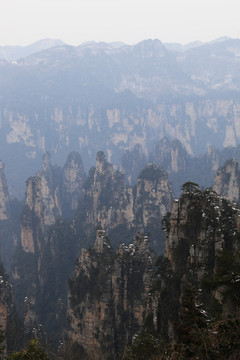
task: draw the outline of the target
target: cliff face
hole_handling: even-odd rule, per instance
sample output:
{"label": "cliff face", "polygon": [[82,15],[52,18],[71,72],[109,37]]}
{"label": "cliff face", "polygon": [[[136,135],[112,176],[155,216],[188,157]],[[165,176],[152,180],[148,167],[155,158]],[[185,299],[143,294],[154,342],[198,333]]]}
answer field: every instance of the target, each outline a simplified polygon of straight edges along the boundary
{"label": "cliff face", "polygon": [[[68,342],[65,350],[87,359],[112,359],[120,354],[126,344],[131,342],[135,334],[146,328],[147,322],[150,329],[168,339],[175,339],[176,333],[173,325],[179,318],[179,311],[183,294],[183,285],[186,279],[194,284],[199,292],[198,301],[209,307],[210,298],[221,307],[221,316],[238,316],[240,309],[232,297],[222,291],[237,283],[238,278],[234,271],[229,271],[230,285],[219,281],[220,264],[227,251],[235,258],[239,252],[240,211],[209,188],[202,191],[196,183],[188,182],[182,186],[183,193],[178,200],[174,200],[171,208],[172,194],[166,173],[160,166],[149,164],[142,170],[134,187],[126,185],[123,174],[107,161],[103,152],[97,152],[96,167],[90,170],[89,175],[83,183],[78,209],[71,221],[56,220],[55,215],[63,211],[63,187],[68,194],[80,194],[74,183],[63,185],[67,175],[61,177],[61,169],[51,167],[48,154],[44,159],[42,171],[34,178],[29,180],[26,202],[30,216],[22,221],[30,241],[20,248],[19,256],[14,275],[19,292],[18,297],[20,303],[25,297],[25,327],[30,330],[37,322],[41,322],[51,338],[57,343],[66,324],[64,320],[67,311],[69,321]],[[165,256],[159,259],[157,275],[153,259],[148,247],[149,238],[140,233],[135,237],[134,244],[118,246],[123,240],[128,242],[131,234],[140,228],[145,233],[150,232],[155,250],[159,244],[163,244],[162,227],[162,218],[166,237],[165,248]],[[72,275],[74,259],[83,247],[87,247],[90,242],[88,235],[97,227],[105,230],[98,230],[94,245],[90,250],[83,249],[76,263],[75,275],[69,284],[69,293],[67,306],[67,280]],[[66,166],[69,180],[83,178],[80,171],[81,165],[73,165],[74,174]],[[106,235],[105,229],[112,238],[112,246],[119,249],[115,252]],[[211,284],[211,290],[204,291],[204,282]],[[68,163],[73,164],[78,160],[74,154]],[[237,169],[232,175],[227,177],[236,179]],[[67,201],[70,207],[75,202]]]}
{"label": "cliff face", "polygon": [[148,294],[151,282],[153,261],[149,249],[149,238],[140,233],[135,237],[134,244],[127,245],[121,244],[116,254],[114,253],[109,242],[103,230],[98,230],[95,243],[93,248],[89,250],[83,249],[80,257],[77,262],[75,276],[70,282],[69,300],[68,307],[68,315],[70,327],[68,334],[71,345],[80,350],[78,354],[90,359],[98,359],[102,356],[105,359],[112,359],[120,354],[126,342],[130,342],[134,334],[140,330],[143,325],[145,310],[145,304],[148,298]]}
{"label": "cliff face", "polygon": [[239,149],[235,148],[229,148],[221,151],[216,149],[212,146],[209,146],[206,153],[193,157],[188,153],[181,142],[176,139],[171,141],[165,137],[155,144],[152,152],[149,157],[150,161],[163,167],[167,171],[169,179],[173,186],[175,196],[180,196],[180,188],[182,184],[188,181],[192,181],[198,183],[203,187],[207,187],[212,185],[214,177],[220,165],[230,158],[237,155]]}
{"label": "cliff face", "polygon": [[10,199],[9,191],[4,169],[4,164],[0,160],[0,238],[1,258],[3,262],[5,269],[9,272],[10,264],[12,257],[13,253],[17,244],[19,240],[19,225],[18,220],[20,203],[15,199]]}
{"label": "cliff face", "polygon": [[54,223],[57,217],[62,215],[61,201],[60,196],[61,178],[56,182],[56,174],[50,162],[50,156],[47,152],[43,158],[42,171],[36,176],[29,179],[28,178],[25,202],[21,218],[21,244],[24,251],[27,252],[34,253],[40,251],[42,243],[44,239],[46,228]]}
{"label": "cliff face", "polygon": [[98,152],[96,160],[96,168],[91,169],[88,177],[83,187],[83,194],[82,205],[80,202],[80,208],[83,213],[83,221],[90,225],[99,223],[104,228],[110,229],[122,223],[126,224],[130,226],[134,218],[132,205],[133,203],[133,189],[125,187],[124,175],[114,169],[113,165],[108,163],[103,152]]}
{"label": "cliff face", "polygon": [[[170,262],[174,275],[178,282],[178,286],[187,279],[193,283],[197,289],[203,288],[198,292],[199,302],[202,301],[205,307],[210,314],[210,298],[222,307],[221,314],[224,318],[231,316],[238,316],[240,310],[239,306],[239,302],[234,300],[234,286],[237,280],[236,279],[239,270],[230,270],[239,256],[240,210],[234,207],[234,205],[218,195],[210,189],[201,191],[189,183],[185,185],[184,192],[180,199],[173,202],[171,213],[165,218],[163,223],[166,235],[166,247],[165,256]],[[231,278],[225,281],[224,274],[229,274],[225,276]],[[225,259],[233,259],[228,263]],[[181,296],[181,288],[179,288],[179,296]]]}
{"label": "cliff face", "polygon": [[[107,155],[108,161],[119,165],[118,161],[124,151],[133,149],[140,144],[146,156],[150,153],[154,144],[164,137],[179,140],[190,155],[197,155],[206,150],[209,144],[219,147],[235,146],[239,144],[240,137],[239,126],[239,99],[240,82],[237,70],[239,65],[239,40],[224,39],[224,41],[172,52],[158,40],[147,40],[132,46],[124,45],[116,48],[110,44],[86,44],[77,47],[63,46],[46,50],[15,62],[2,61],[0,70],[4,81],[0,88],[0,124],[2,131],[0,151],[5,154],[4,162],[8,165],[8,180],[15,193],[23,195],[25,178],[39,167],[42,155],[47,149],[55,156],[54,161],[65,158],[66,154],[74,150],[80,151],[86,164],[93,165],[96,152],[102,149]],[[11,160],[13,152],[16,160],[13,165]]]}
{"label": "cliff face", "polygon": [[168,181],[167,173],[161,167],[152,164],[148,164],[145,168],[140,174],[138,178],[136,187],[135,204],[135,212],[138,224],[141,224],[145,227],[149,225],[153,222],[158,220],[165,215],[171,206],[172,198],[171,187]]}
{"label": "cliff face", "polygon": [[214,180],[213,190],[217,192],[217,193],[230,201],[239,203],[240,199],[240,172],[239,168],[238,163],[237,161],[233,159],[226,162],[223,167],[222,167],[218,170]]}
{"label": "cliff face", "polygon": [[21,219],[21,244],[24,251],[32,253],[40,251],[42,242],[44,241],[46,230],[49,226],[54,224],[57,219],[64,215],[69,217],[76,208],[81,194],[82,183],[85,177],[84,171],[80,155],[76,153],[71,152],[63,169],[51,165],[49,153],[45,153],[43,157],[42,167],[42,171],[35,176],[28,179],[25,201],[25,205],[22,212]]}
{"label": "cliff face", "polygon": [[137,178],[142,169],[146,166],[147,162],[147,156],[142,147],[140,144],[136,144],[131,150],[126,150],[124,153],[121,158],[120,164],[120,168],[124,173],[128,182],[129,185],[133,185],[137,182]]}
{"label": "cliff face", "polygon": [[[81,163],[77,154],[70,154],[67,163],[63,169],[51,166],[49,154],[45,155],[43,159],[43,168],[36,176],[29,179],[27,183],[26,199],[21,218],[21,245],[17,250],[14,260],[14,267],[12,275],[17,289],[16,294],[18,308],[25,317],[25,328],[29,331],[37,322],[41,322],[46,330],[51,332],[54,324],[58,324],[60,330],[51,335],[55,339],[61,336],[62,324],[66,307],[67,279],[71,275],[75,259],[82,247],[91,244],[91,233],[99,226],[107,230],[112,239],[115,249],[123,239],[128,243],[132,233],[136,233],[139,228],[152,233],[153,243],[156,250],[163,250],[163,235],[161,227],[161,220],[164,214],[170,207],[172,192],[166,174],[162,168],[149,164],[141,174],[135,187],[127,186],[123,174],[108,163],[103,152],[98,152],[96,162],[96,168],[91,169],[85,181]],[[61,215],[71,214],[78,201],[78,208],[72,220],[67,221],[60,219]],[[61,311],[52,312],[50,317],[47,310],[52,306],[58,307],[59,298],[63,306]],[[97,253],[101,252],[98,247]]]}
{"label": "cliff face", "polygon": [[3,220],[8,220],[10,217],[10,202],[8,188],[6,179],[4,171],[4,165],[1,160],[0,163],[0,221]]}
{"label": "cliff face", "polygon": [[[66,221],[60,219],[64,216],[71,216],[77,205],[81,194],[82,183],[85,176],[80,155],[75,153],[70,154],[63,169],[51,165],[49,152],[43,156],[42,169],[37,175],[28,179],[24,206],[22,210],[20,222],[21,232],[20,243],[15,252],[13,262],[12,275],[16,289],[16,301],[17,307],[24,320],[26,333],[31,333],[32,329],[40,323],[49,331],[53,323],[58,323],[59,331],[50,338],[58,337],[61,332],[61,321],[66,304],[67,278],[73,267],[77,246],[76,236],[73,232],[71,225]],[[45,314],[44,307],[53,306],[57,309],[51,316]],[[60,286],[61,277],[64,285]],[[62,309],[58,302],[63,302]]]}
{"label": "cliff face", "polygon": [[13,351],[15,346],[19,345],[20,341],[16,337],[16,331],[20,329],[16,327],[17,322],[16,313],[14,303],[14,297],[12,285],[9,280],[7,275],[5,273],[2,263],[0,263],[0,322],[1,332],[3,331],[6,336],[4,340],[1,338],[1,345],[7,347],[4,349],[3,356],[6,356],[7,351]]}
{"label": "cliff face", "polygon": [[148,164],[138,177],[137,184],[133,187],[126,185],[124,175],[119,171],[114,169],[112,165],[107,162],[103,152],[97,154],[96,168],[92,168],[86,181],[83,186],[83,196],[79,208],[79,216],[82,222],[87,225],[89,229],[98,224],[103,228],[108,230],[109,234],[114,240],[114,245],[118,245],[121,240],[119,234],[125,232],[125,237],[128,231],[136,232],[139,227],[152,233],[153,242],[158,251],[161,249],[161,226],[157,229],[157,224],[160,224],[159,220],[170,208],[172,197],[172,188],[168,181],[166,172],[160,167],[150,164]]}
{"label": "cliff face", "polygon": [[[233,318],[239,316],[240,308],[238,299],[239,259],[240,210],[234,207],[232,203],[219,196],[211,189],[200,190],[197,184],[189,182],[183,185],[181,197],[173,201],[171,211],[163,218],[163,225],[166,236],[166,247],[164,256],[160,257],[155,266],[148,248],[148,237],[138,234],[131,246],[120,245],[116,254],[113,251],[111,245],[103,230],[98,230],[95,243],[92,249],[87,250],[83,249],[76,266],[75,275],[69,285],[68,314],[70,328],[68,332],[68,345],[72,352],[87,359],[113,359],[120,354],[125,344],[135,341],[133,335],[145,330],[139,338],[144,340],[145,334],[149,334],[163,346],[163,338],[174,346],[180,340],[177,326],[183,322],[181,315],[184,308],[183,302],[186,284],[191,284],[194,303],[196,313],[205,318],[202,323],[206,328],[211,320],[215,326],[220,317],[223,322],[228,321],[229,316]],[[187,318],[188,324],[194,330],[198,325],[194,319]],[[149,346],[149,351],[156,355],[154,346]],[[208,330],[214,336],[212,328]],[[178,346],[185,346],[181,342]],[[148,167],[143,171],[149,171]]]}
{"label": "cliff face", "polygon": [[63,186],[62,190],[63,204],[63,209],[70,209],[74,211],[77,209],[79,200],[81,195],[82,186],[86,176],[85,175],[84,169],[81,157],[79,153],[75,152],[71,152],[68,157],[65,165],[63,169]]}
{"label": "cliff face", "polygon": [[[162,138],[166,137],[179,140],[188,154],[195,155],[207,151],[208,144],[212,144],[216,147],[238,146],[240,137],[238,130],[239,112],[239,104],[237,100],[220,98],[216,100],[209,98],[195,97],[193,101],[187,97],[179,98],[172,102],[160,102],[157,107],[155,104],[141,105],[141,100],[134,97],[133,102],[136,106],[127,106],[122,98],[116,100],[117,106],[104,105],[104,110],[100,111],[95,101],[91,105],[77,104],[69,104],[66,108],[62,105],[48,110],[42,115],[41,113],[35,114],[30,111],[26,114],[20,110],[16,112],[2,109],[4,126],[10,128],[3,142],[5,153],[9,154],[13,146],[18,150],[19,165],[14,163],[21,176],[21,184],[26,175],[31,173],[31,167],[39,166],[41,154],[48,149],[51,153],[56,154],[57,159],[65,157],[69,151],[76,149],[82,154],[85,163],[93,165],[96,152],[102,149],[107,155],[107,161],[117,164],[123,152],[141,144],[145,157],[151,152],[154,144]],[[11,188],[20,190],[15,178],[16,171],[10,162],[10,157],[3,161],[8,163]],[[175,160],[178,153],[172,153],[172,165],[176,170],[178,165]],[[128,173],[129,181],[132,181],[130,173]],[[49,132],[49,120],[51,125]],[[123,94],[123,98],[128,96]]]}
{"label": "cliff face", "polygon": [[[225,248],[235,248],[237,240],[237,234],[240,230],[239,225],[240,211],[232,207],[226,200],[219,197],[216,193],[209,189],[207,189],[203,192],[196,190],[190,193],[193,190],[185,189],[185,192],[180,199],[174,201],[169,219],[165,218],[166,246],[166,256],[170,261],[174,269],[178,269],[178,264],[183,263],[189,268],[193,267],[194,275],[198,280],[213,273],[214,271],[217,252]],[[183,250],[181,259],[178,259],[177,252]],[[182,260],[184,255],[185,261]]]}
{"label": "cliff face", "polygon": [[[235,147],[231,146],[225,148],[221,150],[217,149],[213,145],[208,146],[207,152],[203,154],[194,157],[190,156],[184,148],[181,142],[175,139],[176,140],[171,141],[165,137],[155,144],[152,152],[149,156],[149,160],[153,163],[161,166],[165,169],[172,184],[176,198],[180,195],[180,188],[182,184],[188,181],[196,182],[197,183],[204,187],[212,186],[218,170],[218,177],[221,177],[219,168],[224,166],[225,162],[235,158],[239,163],[240,159],[240,146]],[[217,184],[213,185],[218,187],[221,185]],[[216,181],[221,181],[217,177]],[[224,194],[228,197],[225,190]],[[224,179],[225,183],[228,179]]]}
{"label": "cliff face", "polygon": [[162,166],[168,173],[178,173],[182,171],[186,171],[189,164],[191,160],[190,156],[179,140],[175,140],[171,142],[168,138],[164,138],[157,142],[154,146],[152,153],[150,155],[150,159],[152,162]]}

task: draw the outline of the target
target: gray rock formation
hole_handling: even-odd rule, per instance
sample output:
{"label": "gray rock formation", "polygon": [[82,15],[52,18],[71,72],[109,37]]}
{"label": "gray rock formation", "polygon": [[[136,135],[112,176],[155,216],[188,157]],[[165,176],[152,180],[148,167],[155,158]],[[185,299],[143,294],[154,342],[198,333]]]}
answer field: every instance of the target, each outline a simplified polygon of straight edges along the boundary
{"label": "gray rock formation", "polygon": [[1,160],[0,163],[0,221],[3,220],[8,220],[10,217],[10,201],[7,183],[4,171],[4,165]]}
{"label": "gray rock formation", "polygon": [[108,231],[109,235],[113,238],[114,246],[118,245],[121,241],[121,236],[129,236],[129,234],[136,232],[139,228],[151,232],[152,236],[153,245],[158,251],[162,250],[163,240],[161,236],[161,219],[170,208],[172,199],[172,189],[167,177],[166,172],[160,167],[156,165],[148,164],[138,177],[137,183],[134,187],[126,185],[124,174],[114,168],[106,159],[103,152],[98,152],[96,162],[96,168],[92,168],[86,181],[83,186],[83,196],[79,208],[79,212],[78,216],[81,220],[89,229],[88,234],[89,236],[94,226],[100,226]]}
{"label": "gray rock formation", "polygon": [[84,171],[80,155],[76,153],[70,153],[63,169],[51,165],[49,152],[43,155],[42,170],[35,176],[28,179],[25,201],[25,205],[22,213],[21,222],[21,244],[24,251],[34,253],[41,249],[41,245],[46,235],[46,231],[49,226],[54,224],[56,220],[64,215],[69,216],[76,210],[81,193],[82,184],[85,177]]}
{"label": "gray rock formation", "polygon": [[116,254],[114,253],[108,240],[105,235],[103,230],[98,230],[96,236],[96,241],[93,248],[88,250],[83,249],[80,257],[77,262],[75,276],[70,282],[69,300],[68,307],[68,315],[70,327],[68,333],[69,343],[73,348],[79,349],[78,356],[86,356],[90,359],[98,359],[102,357],[106,359],[111,359],[121,354],[124,344],[130,343],[133,337],[143,326],[145,311],[145,305],[147,300],[151,282],[153,260],[149,248],[149,238],[140,233],[135,237],[134,244],[127,245],[121,244]]}
{"label": "gray rock formation", "polygon": [[79,153],[75,152],[71,152],[68,156],[66,163],[63,169],[63,183],[62,194],[64,205],[63,203],[63,208],[70,209],[74,211],[78,208],[78,203],[80,199],[82,188],[83,183],[85,179],[85,174],[83,165],[81,157]]}
{"label": "gray rock formation", "polygon": [[240,173],[239,166],[237,161],[233,159],[226,162],[223,167],[222,167],[218,170],[214,180],[213,190],[217,192],[218,194],[227,199],[230,201],[238,203],[240,202]]}
{"label": "gray rock formation", "polygon": [[174,270],[179,273],[188,271],[192,272],[193,277],[199,281],[205,277],[212,275],[215,271],[217,255],[224,249],[238,247],[238,235],[240,228],[240,210],[236,208],[218,195],[212,189],[205,189],[203,192],[196,188],[191,190],[185,188],[185,191],[181,197],[173,202],[171,213],[164,220],[164,227],[166,235],[166,243],[165,255],[170,261]]}

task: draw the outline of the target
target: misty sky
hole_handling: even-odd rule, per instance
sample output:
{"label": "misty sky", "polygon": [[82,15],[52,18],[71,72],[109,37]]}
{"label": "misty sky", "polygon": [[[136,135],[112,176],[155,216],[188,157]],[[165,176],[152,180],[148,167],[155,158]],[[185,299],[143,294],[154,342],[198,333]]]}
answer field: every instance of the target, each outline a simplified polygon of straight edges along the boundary
{"label": "misty sky", "polygon": [[69,44],[78,45],[86,41],[121,41],[131,44],[150,38],[157,38],[164,42],[176,42],[185,43],[197,40],[204,41],[210,41],[219,37],[226,36],[236,38],[240,36],[240,0],[234,0],[114,0],[0,0],[0,45],[26,45],[46,37],[60,39]]}

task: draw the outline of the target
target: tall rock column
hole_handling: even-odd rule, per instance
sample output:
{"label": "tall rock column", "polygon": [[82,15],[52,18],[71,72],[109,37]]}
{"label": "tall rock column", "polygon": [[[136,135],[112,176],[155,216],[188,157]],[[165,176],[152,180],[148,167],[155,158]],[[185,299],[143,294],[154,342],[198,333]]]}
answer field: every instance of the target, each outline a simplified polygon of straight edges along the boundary
{"label": "tall rock column", "polygon": [[40,251],[44,240],[46,228],[54,223],[56,219],[62,215],[61,196],[60,189],[61,191],[61,177],[56,180],[58,169],[53,169],[53,168],[50,162],[50,157],[49,153],[45,153],[43,157],[43,166],[42,171],[35,176],[28,179],[25,201],[25,205],[22,212],[21,219],[21,244],[24,251],[27,252],[34,253]]}
{"label": "tall rock column", "polygon": [[152,164],[147,164],[147,166],[143,169],[138,178],[135,188],[135,200],[134,205],[135,223],[137,227],[142,227],[146,232],[150,232],[153,242],[153,247],[157,250],[163,252],[164,246],[164,239],[163,237],[161,221],[164,215],[170,210],[173,197],[172,196],[172,187],[168,180],[167,173],[159,166]]}
{"label": "tall rock column", "polygon": [[213,190],[217,192],[218,194],[231,201],[239,203],[240,199],[240,171],[238,163],[235,159],[233,159],[228,161],[218,170],[214,180]]}
{"label": "tall rock column", "polygon": [[163,252],[164,244],[161,222],[163,216],[170,209],[172,198],[172,188],[168,180],[166,172],[159,166],[149,164],[143,169],[138,178],[137,183],[134,187],[126,185],[124,174],[120,170],[115,170],[113,166],[106,161],[103,152],[98,152],[96,160],[96,167],[91,169],[87,178],[83,185],[83,194],[79,208],[78,215],[85,227],[87,236],[90,237],[93,226],[99,225],[103,228],[108,230],[109,234],[113,240],[113,245],[118,246],[121,241],[121,236],[132,238],[133,234],[140,230],[151,233],[152,242],[155,249]]}
{"label": "tall rock column", "polygon": [[[18,214],[18,201],[10,199],[9,192],[4,170],[4,165],[2,161],[0,161],[0,256],[6,270],[9,271],[12,258],[14,251],[19,239],[19,234],[18,215],[12,216],[14,211],[14,214]],[[13,209],[12,204],[14,204],[14,208]]]}
{"label": "tall rock column", "polygon": [[153,261],[149,248],[149,238],[139,233],[135,238],[134,243],[127,246],[123,244],[119,247],[117,254],[114,253],[108,240],[103,230],[98,230],[95,243],[93,248],[89,250],[83,249],[77,263],[75,276],[70,282],[68,311],[68,315],[70,327],[68,333],[68,338],[72,348],[78,352],[78,356],[86,356],[90,359],[98,359],[102,356],[105,359],[111,359],[120,355],[124,345],[131,342],[133,335],[140,330],[143,325],[145,312],[145,305],[148,297],[151,281]]}
{"label": "tall rock column", "polygon": [[82,186],[85,179],[85,175],[82,160],[80,154],[76,152],[71,152],[68,156],[66,163],[63,169],[63,210],[73,210],[71,211],[77,210],[82,190]]}
{"label": "tall rock column", "polygon": [[9,201],[10,203],[8,188],[6,179],[4,171],[4,165],[2,161],[0,161],[0,220],[6,220],[10,218],[10,208]]}

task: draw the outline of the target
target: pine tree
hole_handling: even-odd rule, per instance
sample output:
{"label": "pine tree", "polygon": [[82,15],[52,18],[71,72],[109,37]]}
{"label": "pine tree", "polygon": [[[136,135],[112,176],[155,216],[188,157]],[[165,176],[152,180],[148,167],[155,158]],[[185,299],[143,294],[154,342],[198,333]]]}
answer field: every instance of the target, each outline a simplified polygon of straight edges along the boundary
{"label": "pine tree", "polygon": [[31,340],[26,348],[27,349],[22,349],[21,351],[13,353],[10,357],[10,360],[50,360],[49,356],[48,356],[44,350],[40,345],[40,343],[38,339],[35,339]]}

